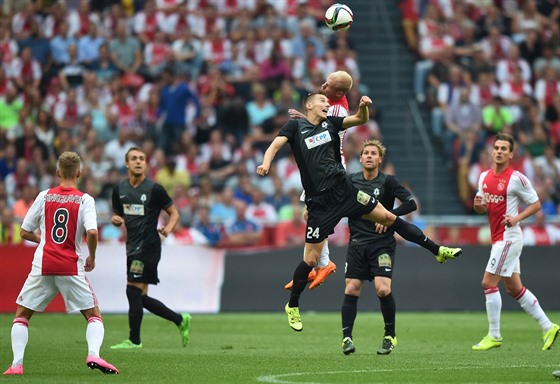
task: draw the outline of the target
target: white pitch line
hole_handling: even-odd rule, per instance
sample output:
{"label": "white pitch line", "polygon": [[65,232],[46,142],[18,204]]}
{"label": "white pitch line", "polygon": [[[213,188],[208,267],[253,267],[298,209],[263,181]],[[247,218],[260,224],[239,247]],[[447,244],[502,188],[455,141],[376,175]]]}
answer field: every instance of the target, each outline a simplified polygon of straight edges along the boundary
{"label": "white pitch line", "polygon": [[[538,366],[532,365],[510,365],[498,366],[495,365],[491,366],[466,366],[458,367],[436,368],[417,368],[395,369],[370,369],[366,370],[336,371],[319,372],[321,374],[328,374],[364,373],[386,372],[417,371],[436,371],[454,370],[477,369],[515,368],[554,368],[558,365],[542,365]],[[318,372],[296,372],[294,373],[290,373],[273,375],[259,376],[256,380],[260,382],[282,384],[322,384],[317,382],[286,381],[283,378],[311,375],[316,375]]]}

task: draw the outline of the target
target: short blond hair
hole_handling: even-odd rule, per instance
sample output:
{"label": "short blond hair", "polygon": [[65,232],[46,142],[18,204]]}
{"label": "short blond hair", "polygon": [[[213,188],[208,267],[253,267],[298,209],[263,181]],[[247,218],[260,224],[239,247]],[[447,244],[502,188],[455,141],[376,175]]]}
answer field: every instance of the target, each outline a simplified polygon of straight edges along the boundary
{"label": "short blond hair", "polygon": [[81,167],[81,161],[80,157],[77,153],[69,151],[65,151],[59,156],[57,164],[57,168],[59,172],[59,176],[64,179],[70,179],[75,178],[77,174]]}
{"label": "short blond hair", "polygon": [[349,92],[352,88],[353,84],[353,80],[350,74],[343,70],[339,70],[332,73],[327,77],[331,78],[334,82],[334,87],[335,91],[339,92],[343,92],[345,94]]}
{"label": "short blond hair", "polygon": [[364,151],[364,149],[368,146],[375,146],[378,148],[380,157],[384,158],[386,153],[386,148],[380,140],[376,139],[371,139],[363,142],[362,150],[361,151],[360,155],[362,155]]}

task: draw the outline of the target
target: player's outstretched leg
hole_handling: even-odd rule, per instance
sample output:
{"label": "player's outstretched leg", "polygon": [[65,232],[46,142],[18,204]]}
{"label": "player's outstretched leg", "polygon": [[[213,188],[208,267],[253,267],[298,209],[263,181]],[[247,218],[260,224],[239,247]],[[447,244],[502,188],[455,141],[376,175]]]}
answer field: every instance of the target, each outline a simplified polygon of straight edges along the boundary
{"label": "player's outstretched leg", "polygon": [[318,267],[317,270],[316,276],[310,284],[308,289],[313,289],[320,285],[332,274],[336,271],[336,266],[333,262],[329,260],[329,263],[324,267]]}

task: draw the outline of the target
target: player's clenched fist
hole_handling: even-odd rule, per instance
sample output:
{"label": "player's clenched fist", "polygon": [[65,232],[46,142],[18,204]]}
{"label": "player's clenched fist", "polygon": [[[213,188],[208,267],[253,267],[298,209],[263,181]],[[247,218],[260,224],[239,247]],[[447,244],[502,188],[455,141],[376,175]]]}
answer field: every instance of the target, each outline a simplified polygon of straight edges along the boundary
{"label": "player's clenched fist", "polygon": [[270,167],[263,164],[262,164],[258,166],[256,172],[259,175],[264,176],[268,174],[269,170]]}

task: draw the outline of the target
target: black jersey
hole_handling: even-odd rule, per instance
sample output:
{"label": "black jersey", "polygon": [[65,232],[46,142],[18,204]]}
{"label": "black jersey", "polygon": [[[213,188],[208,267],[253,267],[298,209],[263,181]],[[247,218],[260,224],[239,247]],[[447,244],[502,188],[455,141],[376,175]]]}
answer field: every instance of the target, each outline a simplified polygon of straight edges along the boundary
{"label": "black jersey", "polygon": [[287,137],[300,172],[301,181],[307,196],[312,196],[328,189],[340,181],[340,177],[346,173],[342,164],[339,132],[344,130],[342,127],[343,117],[330,116],[316,126],[312,124],[305,118],[291,120],[282,127],[278,135]]}
{"label": "black jersey", "polygon": [[112,199],[113,211],[124,217],[127,234],[126,246],[128,255],[133,255],[141,252],[152,246],[160,246],[161,242],[157,226],[159,215],[162,209],[166,209],[174,203],[162,186],[146,178],[140,185],[135,188],[130,184],[129,179],[125,179],[116,185],[113,190]]}
{"label": "black jersey", "polygon": [[[386,209],[391,210],[394,205],[396,198],[403,202],[414,199],[413,195],[403,186],[400,183],[396,177],[379,172],[378,176],[372,180],[368,180],[364,179],[363,172],[358,172],[350,175],[350,180],[354,186],[376,198]],[[355,219],[349,219],[350,239],[351,245],[368,243],[383,238],[393,237],[394,231],[390,226],[385,233],[379,233],[375,232],[375,225],[372,225],[371,221],[360,218]]]}

